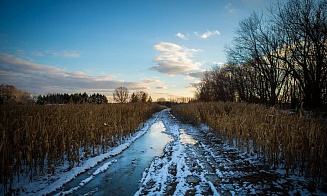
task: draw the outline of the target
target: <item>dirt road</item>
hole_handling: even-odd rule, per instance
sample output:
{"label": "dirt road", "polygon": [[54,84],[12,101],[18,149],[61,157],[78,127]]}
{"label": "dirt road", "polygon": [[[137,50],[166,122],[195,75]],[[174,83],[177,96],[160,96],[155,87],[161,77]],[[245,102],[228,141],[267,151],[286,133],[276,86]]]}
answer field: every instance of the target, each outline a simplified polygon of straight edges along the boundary
{"label": "dirt road", "polygon": [[[144,171],[139,190],[134,195],[194,195],[198,194],[203,195],[280,195],[294,194],[309,195],[314,194],[308,190],[308,182],[304,178],[296,176],[287,176],[283,169],[274,169],[264,165],[262,160],[256,156],[253,152],[246,153],[235,148],[236,144],[228,141],[218,136],[211,134],[206,126],[198,127],[183,123],[178,120],[167,110],[163,112],[161,119],[166,129],[167,134],[173,136],[174,140],[165,147],[164,151],[164,155],[153,160],[149,168]],[[320,195],[325,194],[322,192],[314,193]]]}

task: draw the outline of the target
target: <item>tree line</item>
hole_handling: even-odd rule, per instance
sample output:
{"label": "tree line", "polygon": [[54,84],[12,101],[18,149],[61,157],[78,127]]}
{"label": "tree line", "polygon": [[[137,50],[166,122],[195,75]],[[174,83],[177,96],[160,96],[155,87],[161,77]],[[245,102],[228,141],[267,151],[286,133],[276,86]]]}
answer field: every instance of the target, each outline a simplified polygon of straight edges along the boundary
{"label": "tree line", "polygon": [[63,93],[65,94],[53,93],[55,94],[40,95],[37,97],[36,104],[44,105],[47,104],[65,104],[72,103],[77,104],[90,103],[94,103],[99,104],[108,103],[107,97],[104,95],[97,93],[96,95],[95,93],[89,96],[85,91],[83,94],[79,93],[71,94]]}
{"label": "tree line", "polygon": [[125,87],[119,87],[115,89],[113,93],[113,98],[115,102],[120,103],[125,103],[129,102],[133,103],[140,102],[146,103],[147,102],[152,102],[152,99],[147,92],[143,91],[139,91],[133,92],[131,96],[129,96],[129,90]]}
{"label": "tree line", "polygon": [[285,103],[290,104],[291,108],[302,107],[309,110],[319,110],[323,106],[327,104],[327,27],[327,0],[289,0],[285,4],[279,3],[272,4],[264,14],[258,14],[254,12],[247,18],[241,21],[236,31],[236,35],[233,39],[231,45],[226,48],[227,58],[228,63],[221,67],[217,66],[205,73],[197,89],[196,94],[197,99],[201,101],[227,101],[240,100],[248,102],[260,103],[272,106],[278,104]]}
{"label": "tree line", "polygon": [[[120,103],[125,103],[129,102],[133,103],[140,102],[146,103],[147,102],[153,102],[152,98],[147,92],[143,91],[136,91],[129,95],[129,90],[125,87],[119,87],[115,89],[113,93],[113,98],[115,102]],[[188,97],[170,97],[167,101],[166,98],[159,98],[155,101],[158,103],[164,105],[171,105],[171,103],[186,103],[194,101],[194,98]]]}

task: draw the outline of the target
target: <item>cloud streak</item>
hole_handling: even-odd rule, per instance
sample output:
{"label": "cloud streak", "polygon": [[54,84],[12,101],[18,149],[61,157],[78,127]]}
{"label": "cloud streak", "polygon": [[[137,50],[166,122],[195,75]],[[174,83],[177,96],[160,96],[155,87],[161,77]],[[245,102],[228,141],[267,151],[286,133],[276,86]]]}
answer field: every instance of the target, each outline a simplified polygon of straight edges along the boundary
{"label": "cloud streak", "polygon": [[69,93],[76,92],[112,92],[112,90],[120,86],[124,86],[131,90],[142,90],[148,88],[145,82],[130,82],[113,80],[114,76],[99,76],[95,77],[80,71],[68,72],[66,70],[51,66],[39,64],[21,59],[6,53],[0,53],[0,83],[7,84],[12,84],[20,88],[33,93],[38,93],[42,94],[56,92],[60,93],[69,92]]}
{"label": "cloud streak", "polygon": [[199,34],[198,32],[194,32],[195,35],[203,39],[206,39],[212,36],[216,35],[220,35],[221,33],[217,30],[213,30],[215,31],[206,31],[205,33]]}
{"label": "cloud streak", "polygon": [[200,70],[200,65],[201,67],[203,63],[197,62],[192,59],[194,54],[198,52],[201,52],[201,50],[194,49],[190,49],[173,43],[166,42],[162,42],[154,46],[154,49],[158,52],[155,58],[156,65],[149,69],[153,70],[169,75],[185,74],[193,71]]}

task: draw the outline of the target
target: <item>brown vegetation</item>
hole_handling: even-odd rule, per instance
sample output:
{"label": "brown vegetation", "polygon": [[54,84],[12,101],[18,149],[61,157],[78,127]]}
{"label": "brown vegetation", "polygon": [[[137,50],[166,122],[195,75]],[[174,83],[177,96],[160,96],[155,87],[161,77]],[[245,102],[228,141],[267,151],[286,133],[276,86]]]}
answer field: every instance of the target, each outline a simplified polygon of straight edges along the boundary
{"label": "brown vegetation", "polygon": [[18,177],[18,182],[20,177],[29,177],[31,181],[33,176],[46,173],[53,175],[57,166],[69,161],[70,168],[85,158],[107,151],[109,147],[117,145],[121,139],[132,134],[155,112],[161,110],[156,104],[106,104],[98,105],[94,104],[76,105],[69,105],[48,105],[44,106],[36,105],[3,105],[0,109],[0,183],[7,189],[13,182],[14,176]]}
{"label": "brown vegetation", "polygon": [[178,105],[173,107],[172,111],[179,116],[197,125],[204,123],[211,127],[213,132],[220,134],[240,144],[244,142],[248,152],[256,153],[270,164],[274,168],[280,167],[285,168],[287,174],[294,174],[303,175],[310,178],[314,184],[327,183],[327,147],[326,143],[327,139],[327,131],[326,124],[319,119],[287,114],[282,111],[275,108],[267,108],[264,106],[255,104],[223,102],[210,103],[194,103]]}
{"label": "brown vegetation", "polygon": [[21,104],[32,103],[33,101],[31,95],[27,92],[19,89],[12,85],[6,85],[2,84],[1,86],[0,84],[0,105],[7,104],[15,104],[19,103]]}

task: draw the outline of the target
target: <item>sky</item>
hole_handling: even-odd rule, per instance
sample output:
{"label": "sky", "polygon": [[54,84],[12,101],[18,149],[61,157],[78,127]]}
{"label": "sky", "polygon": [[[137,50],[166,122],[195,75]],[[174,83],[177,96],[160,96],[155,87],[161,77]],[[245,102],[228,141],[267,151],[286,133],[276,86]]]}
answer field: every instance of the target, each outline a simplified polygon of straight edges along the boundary
{"label": "sky", "polygon": [[200,81],[203,71],[210,70],[213,66],[226,64],[225,47],[231,44],[236,29],[240,21],[250,16],[251,12],[261,13],[271,4],[271,0],[118,0],[91,0],[0,0],[0,84],[9,84],[33,94],[64,93],[100,93],[108,96],[110,101],[114,89],[120,87],[126,87],[130,93],[137,91],[147,91],[154,101],[159,98],[184,97],[193,97],[195,90],[194,86]]}

